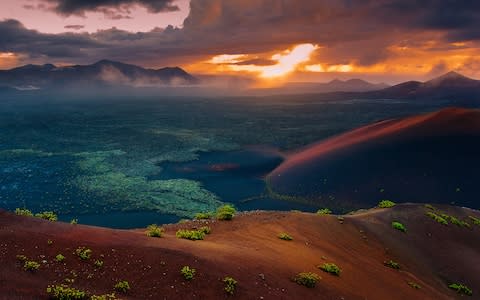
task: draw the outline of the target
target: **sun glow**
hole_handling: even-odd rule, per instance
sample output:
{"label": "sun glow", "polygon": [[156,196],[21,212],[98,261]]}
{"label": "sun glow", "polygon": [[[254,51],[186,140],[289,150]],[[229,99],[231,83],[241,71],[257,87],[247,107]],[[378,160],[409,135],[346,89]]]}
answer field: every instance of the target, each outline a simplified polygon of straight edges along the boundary
{"label": "sun glow", "polygon": [[269,58],[276,63],[272,65],[265,66],[252,64],[244,64],[246,65],[239,64],[243,59],[247,59],[248,55],[239,54],[231,55],[219,55],[212,58],[209,62],[215,64],[227,64],[229,70],[239,72],[243,71],[248,72],[253,72],[258,73],[261,78],[274,78],[283,76],[296,70],[299,65],[310,60],[311,55],[318,47],[317,45],[309,44],[301,44],[296,46],[292,50],[287,50],[281,53],[276,53]]}

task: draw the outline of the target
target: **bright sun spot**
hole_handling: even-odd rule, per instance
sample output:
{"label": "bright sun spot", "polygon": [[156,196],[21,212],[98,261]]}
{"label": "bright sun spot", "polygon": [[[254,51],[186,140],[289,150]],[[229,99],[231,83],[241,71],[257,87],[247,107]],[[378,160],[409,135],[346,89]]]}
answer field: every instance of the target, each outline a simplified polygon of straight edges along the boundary
{"label": "bright sun spot", "polygon": [[287,50],[281,53],[274,54],[270,59],[274,62],[274,64],[265,66],[252,64],[240,65],[242,64],[236,64],[247,58],[249,56],[241,54],[229,55],[226,54],[213,57],[209,62],[215,64],[228,64],[229,69],[233,71],[243,71],[259,73],[259,76],[263,78],[273,78],[283,76],[295,70],[299,64],[309,61],[311,55],[318,47],[317,45],[309,44],[301,44],[296,46],[292,50]]}

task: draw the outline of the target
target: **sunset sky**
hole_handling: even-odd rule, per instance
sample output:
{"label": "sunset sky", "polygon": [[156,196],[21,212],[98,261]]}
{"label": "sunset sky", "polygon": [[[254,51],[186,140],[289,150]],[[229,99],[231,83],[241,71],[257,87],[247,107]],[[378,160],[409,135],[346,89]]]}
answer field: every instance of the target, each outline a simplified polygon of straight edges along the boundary
{"label": "sunset sky", "polygon": [[77,64],[89,64],[104,58],[155,68],[166,66],[179,66],[191,73],[250,77],[259,80],[324,81],[336,78],[362,78],[376,82],[394,83],[408,79],[425,80],[453,69],[473,78],[480,78],[480,1],[400,0],[20,0],[0,0],[0,69],[6,69],[29,63],[42,64],[47,62],[60,65]]}

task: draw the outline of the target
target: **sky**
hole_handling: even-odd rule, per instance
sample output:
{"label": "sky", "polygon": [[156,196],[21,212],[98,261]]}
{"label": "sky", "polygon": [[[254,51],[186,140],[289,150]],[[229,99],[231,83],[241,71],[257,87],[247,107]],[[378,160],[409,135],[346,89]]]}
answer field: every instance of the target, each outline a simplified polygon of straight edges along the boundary
{"label": "sky", "polygon": [[325,81],[333,79],[361,78],[375,82],[396,83],[407,79],[425,80],[453,70],[474,78],[480,78],[480,1],[472,0],[454,1],[448,0],[51,0],[0,0],[0,70],[31,63],[36,64],[53,63],[57,65],[90,64],[102,59],[110,59],[152,68],[179,66],[192,74],[247,77],[262,82],[305,81]]}

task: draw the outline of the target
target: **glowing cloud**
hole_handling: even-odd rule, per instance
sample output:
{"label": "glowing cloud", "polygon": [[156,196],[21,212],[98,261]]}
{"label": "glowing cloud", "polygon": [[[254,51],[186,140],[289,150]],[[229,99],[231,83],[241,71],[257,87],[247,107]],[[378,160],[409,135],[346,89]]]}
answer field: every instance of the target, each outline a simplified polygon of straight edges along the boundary
{"label": "glowing cloud", "polygon": [[261,66],[253,64],[241,65],[234,64],[240,62],[248,57],[247,55],[238,54],[234,55],[219,55],[212,58],[209,62],[215,64],[228,64],[228,69],[235,71],[243,71],[259,73],[259,76],[263,78],[271,78],[283,76],[296,70],[297,66],[310,60],[311,54],[319,47],[312,44],[302,44],[295,46],[292,50],[287,50],[282,53],[274,54],[271,58],[271,60],[276,62],[276,64],[265,66]]}

